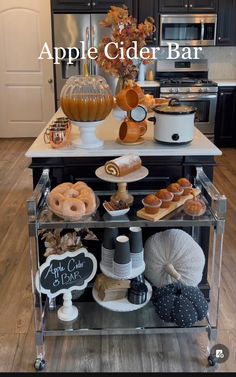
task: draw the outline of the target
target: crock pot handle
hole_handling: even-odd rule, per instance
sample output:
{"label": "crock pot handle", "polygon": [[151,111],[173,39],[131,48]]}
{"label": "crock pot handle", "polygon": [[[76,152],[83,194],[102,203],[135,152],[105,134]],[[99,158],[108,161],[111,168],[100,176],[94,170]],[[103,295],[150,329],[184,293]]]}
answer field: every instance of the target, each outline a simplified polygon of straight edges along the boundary
{"label": "crock pot handle", "polygon": [[148,117],[148,121],[149,121],[154,123],[155,126],[156,122],[156,118],[154,117],[150,117],[149,119]]}
{"label": "crock pot handle", "polygon": [[171,98],[169,102],[169,106],[181,106],[181,104],[178,98]]}

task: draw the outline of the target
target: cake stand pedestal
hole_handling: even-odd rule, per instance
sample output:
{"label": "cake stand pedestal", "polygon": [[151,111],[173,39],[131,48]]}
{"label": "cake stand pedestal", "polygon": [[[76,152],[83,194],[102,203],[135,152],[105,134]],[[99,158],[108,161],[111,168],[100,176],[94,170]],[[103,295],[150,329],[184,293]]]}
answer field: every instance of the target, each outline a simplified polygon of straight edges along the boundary
{"label": "cake stand pedestal", "polygon": [[72,141],[73,145],[79,148],[90,149],[99,148],[103,146],[104,142],[98,138],[97,139],[96,132],[96,128],[101,125],[104,121],[90,122],[82,122],[72,121],[72,124],[78,127],[79,127],[80,132],[80,136],[76,139]]}
{"label": "cake stand pedestal", "polygon": [[117,189],[116,193],[111,196],[111,201],[115,202],[116,203],[120,201],[121,200],[125,202],[128,206],[132,205],[134,199],[132,195],[128,193],[127,184],[128,183],[135,182],[144,178],[148,175],[149,172],[147,168],[143,166],[140,169],[133,172],[124,176],[120,177],[113,176],[109,174],[107,174],[105,170],[105,166],[102,166],[97,169],[96,169],[95,173],[97,177],[105,181],[113,183],[117,183]]}

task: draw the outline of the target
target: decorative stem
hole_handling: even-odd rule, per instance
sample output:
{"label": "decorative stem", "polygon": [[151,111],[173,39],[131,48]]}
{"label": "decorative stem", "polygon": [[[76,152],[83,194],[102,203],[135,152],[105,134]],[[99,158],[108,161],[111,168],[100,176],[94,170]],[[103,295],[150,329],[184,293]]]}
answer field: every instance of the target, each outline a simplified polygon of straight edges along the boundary
{"label": "decorative stem", "polygon": [[175,269],[173,265],[173,264],[170,263],[165,266],[165,271],[171,276],[178,281],[181,280],[181,274],[178,273]]}

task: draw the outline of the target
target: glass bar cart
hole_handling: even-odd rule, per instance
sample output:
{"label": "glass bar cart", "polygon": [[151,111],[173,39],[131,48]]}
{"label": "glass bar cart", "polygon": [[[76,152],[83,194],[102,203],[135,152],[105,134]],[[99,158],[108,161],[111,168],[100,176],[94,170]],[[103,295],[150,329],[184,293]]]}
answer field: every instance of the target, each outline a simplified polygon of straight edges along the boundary
{"label": "glass bar cart", "polygon": [[[88,221],[67,222],[52,214],[46,205],[47,196],[50,190],[50,169],[44,169],[32,196],[27,202],[30,250],[35,330],[36,358],[34,366],[36,370],[42,370],[45,365],[45,349],[44,345],[46,336],[102,335],[171,333],[196,332],[208,332],[208,350],[210,350],[210,342],[216,341],[218,322],[220,282],[225,221],[227,202],[226,196],[220,194],[217,189],[206,175],[201,167],[197,167],[194,186],[201,189],[201,197],[207,206],[207,210],[202,216],[193,218],[185,214],[182,207],[177,209],[159,221],[153,222],[136,217],[136,212],[140,208],[141,198],[149,192],[144,190],[130,192],[134,197],[134,204],[127,215],[121,219],[107,216],[101,204],[93,216]],[[78,307],[80,315],[77,320],[66,322],[60,321],[57,316],[57,303],[55,298],[49,299],[36,289],[35,277],[40,265],[40,252],[39,234],[42,229],[102,228],[110,227],[127,228],[132,227],[175,228],[190,228],[192,237],[197,241],[199,233],[202,227],[208,227],[212,230],[209,250],[208,271],[207,271],[210,290],[209,310],[206,319],[189,328],[180,328],[173,324],[168,324],[157,317],[153,303],[149,301],[147,305],[137,311],[122,313],[108,310],[99,305],[94,300],[82,302],[81,297],[79,301],[72,303]],[[96,194],[99,198],[101,203],[110,196],[111,192],[97,191]],[[214,356],[209,353],[208,361],[209,366],[215,364]],[[92,289],[91,282],[86,289]]]}

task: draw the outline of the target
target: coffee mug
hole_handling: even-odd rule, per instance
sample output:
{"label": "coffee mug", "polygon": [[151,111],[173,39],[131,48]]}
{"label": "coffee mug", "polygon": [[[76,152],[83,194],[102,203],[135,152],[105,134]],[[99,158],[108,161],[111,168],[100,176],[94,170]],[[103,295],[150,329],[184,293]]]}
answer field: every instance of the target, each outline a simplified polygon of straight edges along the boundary
{"label": "coffee mug", "polygon": [[55,126],[56,124],[60,126],[66,126],[70,131],[72,126],[71,124],[71,121],[66,117],[58,117],[54,122]]}
{"label": "coffee mug", "polygon": [[121,125],[119,131],[119,137],[121,141],[125,142],[130,143],[138,141],[139,138],[144,135],[147,130],[147,123],[146,121],[140,122],[135,122],[127,120],[124,120]]}
{"label": "coffee mug", "polygon": [[137,92],[133,89],[129,87],[122,89],[116,96],[116,102],[117,104],[122,110],[127,111],[131,110],[137,106],[139,102],[139,96]]}
{"label": "coffee mug", "polygon": [[46,130],[44,134],[44,140],[46,144],[50,144],[53,148],[60,148],[68,145],[69,143],[69,132],[70,134],[68,127],[64,125],[52,124]]}

